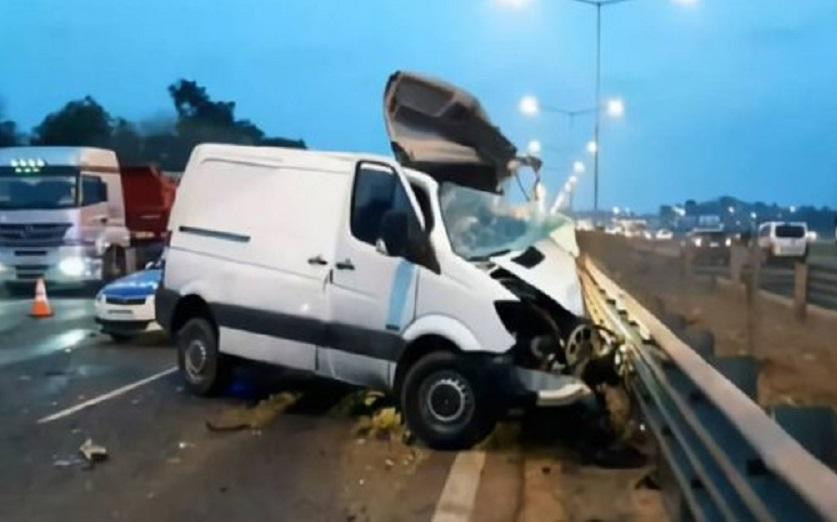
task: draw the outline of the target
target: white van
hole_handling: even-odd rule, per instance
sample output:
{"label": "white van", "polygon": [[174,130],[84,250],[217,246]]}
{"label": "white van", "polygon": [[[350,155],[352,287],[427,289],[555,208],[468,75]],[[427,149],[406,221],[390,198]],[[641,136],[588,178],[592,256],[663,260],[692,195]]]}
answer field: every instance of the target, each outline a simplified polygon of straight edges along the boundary
{"label": "white van", "polygon": [[[509,209],[484,176],[476,183],[449,180],[438,170],[433,177],[381,156],[224,145],[200,145],[192,152],[170,220],[171,240],[156,302],[158,322],[177,339],[179,365],[189,389],[203,395],[223,387],[231,356],[269,362],[352,383],[395,391],[412,431],[433,447],[467,447],[488,434],[500,409],[525,400],[545,406],[569,404],[587,396],[611,366],[613,354],[602,348],[595,331],[586,323],[572,246],[558,239],[572,223],[560,216],[545,220],[524,219],[520,209]],[[409,146],[401,148],[402,162],[412,161]]]}
{"label": "white van", "polygon": [[808,231],[807,224],[803,222],[784,222],[772,221],[760,224],[758,230],[758,245],[768,257],[801,258],[807,257],[808,249]]}

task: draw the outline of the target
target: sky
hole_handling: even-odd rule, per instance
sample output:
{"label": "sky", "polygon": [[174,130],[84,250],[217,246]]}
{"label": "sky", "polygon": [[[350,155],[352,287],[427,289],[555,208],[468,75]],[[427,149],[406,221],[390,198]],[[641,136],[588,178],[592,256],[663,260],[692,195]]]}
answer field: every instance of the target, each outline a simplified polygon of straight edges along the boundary
{"label": "sky", "polygon": [[[534,119],[521,114],[517,105],[523,95],[536,95],[543,105],[571,109],[594,106],[595,8],[569,0],[119,0],[1,0],[0,111],[28,130],[69,100],[92,94],[113,115],[136,121],[157,121],[174,115],[165,87],[179,78],[198,80],[215,99],[236,101],[236,116],[252,120],[270,135],[304,139],[313,149],[390,152],[382,117],[382,91],[389,74],[400,69],[425,73],[465,87],[479,98],[495,124],[522,150],[532,138],[543,142],[544,180],[553,197],[568,177],[575,159],[589,163],[574,197],[575,208],[592,207],[592,163],[583,146],[592,137],[592,117],[579,117],[572,123],[558,114],[544,112]],[[698,0],[685,4],[671,0],[632,0],[602,9],[602,98],[621,97],[627,109],[623,119],[604,119],[600,142],[600,206],[652,211],[662,204],[727,195],[788,205],[837,205],[837,2],[830,0]]]}

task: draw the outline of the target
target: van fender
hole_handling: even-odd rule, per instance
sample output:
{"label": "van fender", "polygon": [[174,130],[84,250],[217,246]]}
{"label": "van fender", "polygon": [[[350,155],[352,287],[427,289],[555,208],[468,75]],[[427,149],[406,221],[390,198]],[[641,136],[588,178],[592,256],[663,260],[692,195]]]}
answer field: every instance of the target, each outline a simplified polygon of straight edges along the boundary
{"label": "van fender", "polygon": [[408,344],[425,335],[434,335],[446,338],[453,343],[463,352],[476,352],[497,351],[498,354],[502,351],[483,346],[479,342],[475,334],[463,323],[451,317],[439,314],[429,314],[418,318],[407,327],[402,334],[402,338]]}

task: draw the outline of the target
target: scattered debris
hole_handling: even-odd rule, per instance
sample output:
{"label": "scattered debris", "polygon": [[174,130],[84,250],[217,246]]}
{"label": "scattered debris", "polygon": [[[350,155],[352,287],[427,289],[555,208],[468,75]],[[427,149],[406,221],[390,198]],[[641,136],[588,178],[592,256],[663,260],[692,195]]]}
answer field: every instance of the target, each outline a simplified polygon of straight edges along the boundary
{"label": "scattered debris", "polygon": [[236,408],[224,412],[219,419],[204,422],[209,431],[220,432],[240,431],[247,429],[257,430],[266,426],[275,418],[296,402],[301,397],[299,393],[282,392],[271,396],[259,402],[254,406],[247,408]]}
{"label": "scattered debris", "polygon": [[641,489],[660,490],[660,485],[657,479],[655,471],[651,471],[645,475],[639,480],[635,483],[634,489]]}
{"label": "scattered debris", "polygon": [[195,447],[195,444],[190,442],[184,441],[180,441],[178,444],[178,448],[182,450],[188,448]]}
{"label": "scattered debris", "polygon": [[384,462],[386,468],[389,469],[393,468],[395,464],[395,463],[391,458],[387,458]]}
{"label": "scattered debris", "polygon": [[182,462],[181,461],[180,457],[171,457],[167,459],[166,462],[170,464],[179,464]]}
{"label": "scattered debris", "polygon": [[541,469],[542,473],[546,475],[551,473],[551,467],[549,466],[543,466]]}
{"label": "scattered debris", "polygon": [[382,392],[374,390],[361,390],[348,394],[329,410],[329,416],[338,418],[353,417],[367,415],[371,415],[377,410],[383,407],[390,405],[388,396]]}
{"label": "scattered debris", "polygon": [[53,466],[56,467],[62,467],[60,468],[68,467],[83,466],[87,462],[77,456],[73,456],[67,458],[57,459],[53,461]]}
{"label": "scattered debris", "polygon": [[93,443],[92,439],[89,438],[80,446],[79,451],[89,463],[98,462],[106,460],[108,457],[108,452],[105,447]]}

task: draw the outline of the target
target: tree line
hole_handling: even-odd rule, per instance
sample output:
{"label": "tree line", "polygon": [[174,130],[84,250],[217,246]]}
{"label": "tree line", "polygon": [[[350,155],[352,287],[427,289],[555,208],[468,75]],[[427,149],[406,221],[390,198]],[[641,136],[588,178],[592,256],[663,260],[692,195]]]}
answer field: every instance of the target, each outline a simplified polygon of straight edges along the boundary
{"label": "tree line", "polygon": [[123,118],[113,116],[91,96],[70,101],[58,110],[49,114],[29,133],[24,133],[14,121],[0,119],[0,147],[27,145],[95,146],[115,150],[123,164],[156,164],[165,170],[182,171],[194,146],[200,143],[209,142],[251,145],[267,145],[300,148],[306,148],[305,141],[279,137],[269,137],[257,125],[246,119],[235,119],[235,102],[213,100],[204,88],[194,81],[182,79],[167,87],[176,112],[176,119],[162,128],[147,132],[141,131],[138,125]]}

